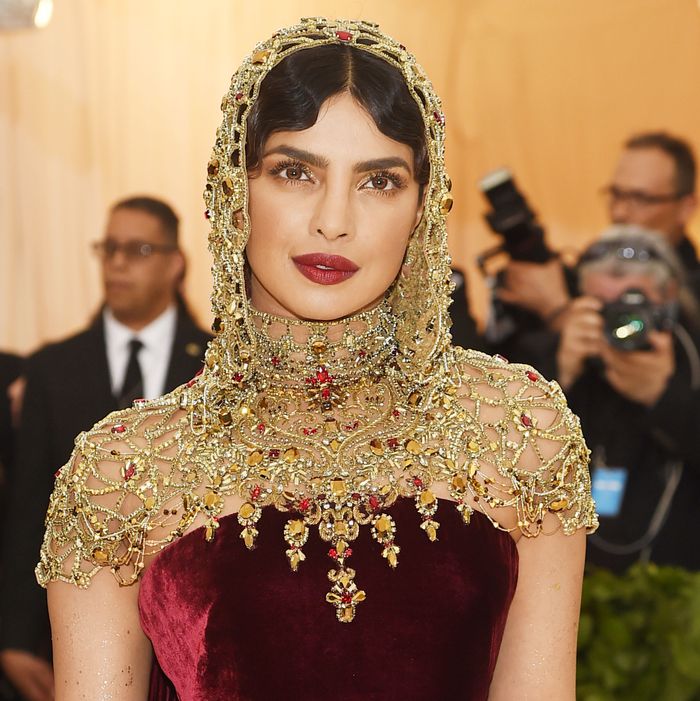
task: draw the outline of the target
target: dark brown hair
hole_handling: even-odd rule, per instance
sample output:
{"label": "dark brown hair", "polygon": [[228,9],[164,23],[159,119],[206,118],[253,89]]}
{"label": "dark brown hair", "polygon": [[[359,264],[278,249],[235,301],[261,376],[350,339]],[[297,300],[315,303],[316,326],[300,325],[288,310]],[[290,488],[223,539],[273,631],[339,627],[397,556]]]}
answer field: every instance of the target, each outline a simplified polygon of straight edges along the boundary
{"label": "dark brown hair", "polygon": [[255,171],[259,166],[263,147],[270,134],[279,131],[300,131],[313,126],[325,101],[334,95],[347,92],[367,111],[382,134],[411,148],[414,155],[414,177],[421,187],[421,193],[429,178],[430,170],[423,119],[417,104],[411,95],[400,71],[384,60],[363,50],[344,45],[325,45],[298,51],[290,55],[273,68],[261,83],[259,95],[248,117],[247,126],[246,160],[248,171]]}
{"label": "dark brown hair", "polygon": [[675,168],[675,182],[676,194],[680,197],[694,193],[696,185],[696,165],[694,155],[690,145],[685,141],[664,131],[642,133],[631,137],[625,144],[625,148],[630,149],[655,148],[664,152],[673,160]]}
{"label": "dark brown hair", "polygon": [[122,209],[136,210],[144,212],[158,219],[169,243],[177,247],[178,243],[179,220],[177,215],[171,206],[165,202],[150,196],[135,196],[129,198],[123,199],[117,202],[112,206],[111,211]]}

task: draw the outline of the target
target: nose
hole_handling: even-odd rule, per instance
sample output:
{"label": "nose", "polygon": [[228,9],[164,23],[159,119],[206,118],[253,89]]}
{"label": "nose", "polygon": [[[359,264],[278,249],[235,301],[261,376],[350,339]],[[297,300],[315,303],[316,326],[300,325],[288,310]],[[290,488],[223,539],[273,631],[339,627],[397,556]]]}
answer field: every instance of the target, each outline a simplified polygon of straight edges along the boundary
{"label": "nose", "polygon": [[311,232],[315,235],[320,235],[329,241],[350,237],[354,232],[351,196],[351,189],[346,183],[329,178],[320,190],[311,225]]}
{"label": "nose", "polygon": [[615,197],[611,196],[609,202],[609,216],[612,223],[617,224],[623,224],[632,223],[630,219],[631,213],[630,204],[626,197]]}
{"label": "nose", "polygon": [[128,267],[128,260],[126,252],[122,247],[117,247],[111,254],[105,257],[104,262],[105,267],[113,269],[122,269]]}

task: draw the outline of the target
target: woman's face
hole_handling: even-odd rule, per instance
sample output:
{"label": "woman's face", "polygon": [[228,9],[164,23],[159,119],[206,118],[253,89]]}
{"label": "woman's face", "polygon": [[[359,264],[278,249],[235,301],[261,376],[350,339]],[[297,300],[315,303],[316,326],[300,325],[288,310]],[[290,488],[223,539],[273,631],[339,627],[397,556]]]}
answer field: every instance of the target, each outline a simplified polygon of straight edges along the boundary
{"label": "woman's face", "polygon": [[369,114],[347,93],[330,98],[322,107],[315,125],[305,130],[274,132],[263,146],[260,170],[249,181],[249,211],[251,230],[246,252],[251,271],[251,304],[258,310],[284,317],[324,321],[341,318],[376,305],[399,273],[410,235],[423,214],[418,185],[414,178],[412,149],[381,134]]}

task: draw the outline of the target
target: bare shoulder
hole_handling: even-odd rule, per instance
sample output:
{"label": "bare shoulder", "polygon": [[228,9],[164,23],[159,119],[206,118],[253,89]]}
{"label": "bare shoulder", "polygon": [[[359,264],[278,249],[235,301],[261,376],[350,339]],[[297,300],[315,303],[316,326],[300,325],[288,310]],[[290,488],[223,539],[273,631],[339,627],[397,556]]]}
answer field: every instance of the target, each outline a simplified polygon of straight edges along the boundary
{"label": "bare shoulder", "polygon": [[162,398],[110,414],[88,431],[78,435],[70,461],[58,471],[46,518],[46,529],[39,563],[36,569],[37,580],[43,587],[52,581],[64,581],[85,589],[99,570],[109,568],[121,584],[130,584],[138,578],[148,554],[173,538],[188,525],[190,515],[169,504],[182,503],[181,494],[185,482],[183,473],[173,474],[173,466],[183,433],[189,430],[187,414],[179,406],[179,389]]}
{"label": "bare shoulder", "polygon": [[588,467],[589,453],[582,435],[579,421],[569,408],[561,388],[528,365],[509,363],[500,357],[456,348],[453,371],[456,394],[466,412],[467,430],[475,439],[466,446],[473,491],[478,506],[498,525],[512,531],[517,540],[520,535],[533,536],[561,528],[570,535],[582,527],[592,532],[598,524],[591,495]]}

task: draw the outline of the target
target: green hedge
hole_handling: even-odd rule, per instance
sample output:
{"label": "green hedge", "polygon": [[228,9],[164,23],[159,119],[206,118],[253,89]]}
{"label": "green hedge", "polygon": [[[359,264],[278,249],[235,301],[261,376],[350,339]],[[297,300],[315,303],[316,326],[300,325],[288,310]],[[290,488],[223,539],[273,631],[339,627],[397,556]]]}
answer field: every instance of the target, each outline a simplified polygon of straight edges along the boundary
{"label": "green hedge", "polygon": [[623,577],[601,570],[594,571],[585,576],[579,637],[577,695],[578,701],[700,701],[700,575],[676,568],[647,565],[635,565]]}

